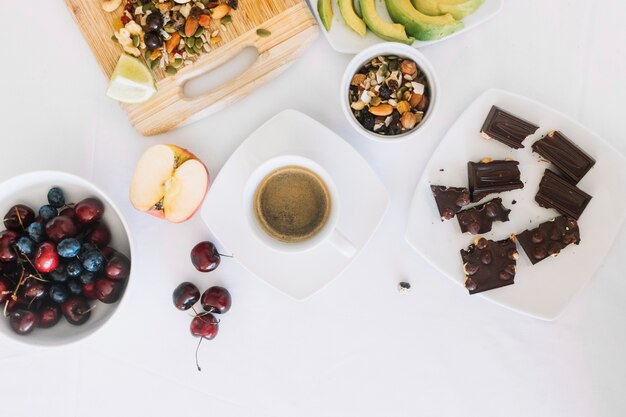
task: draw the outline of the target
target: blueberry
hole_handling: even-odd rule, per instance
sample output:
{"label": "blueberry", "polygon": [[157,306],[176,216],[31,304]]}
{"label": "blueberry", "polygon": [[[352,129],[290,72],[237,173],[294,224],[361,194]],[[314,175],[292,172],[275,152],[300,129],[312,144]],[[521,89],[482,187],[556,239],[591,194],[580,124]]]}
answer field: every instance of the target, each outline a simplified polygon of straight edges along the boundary
{"label": "blueberry", "polygon": [[95,279],[96,277],[94,273],[92,272],[87,271],[83,271],[83,272],[78,278],[79,281],[84,284],[88,284],[92,283]]}
{"label": "blueberry", "polygon": [[46,222],[57,216],[58,214],[56,209],[50,205],[45,205],[39,208],[39,217]]}
{"label": "blueberry", "polygon": [[80,261],[78,260],[72,260],[67,264],[66,269],[68,276],[73,277],[78,277],[83,271],[83,267]]}
{"label": "blueberry", "polygon": [[49,204],[53,207],[58,208],[59,208],[65,205],[65,199],[64,195],[62,191],[59,187],[52,187],[48,192],[47,196]]}
{"label": "blueberry", "polygon": [[100,252],[96,251],[90,251],[85,254],[83,258],[83,265],[86,270],[90,272],[96,272],[102,269],[104,265],[104,261],[105,261],[103,256]]}
{"label": "blueberry", "polygon": [[69,296],[69,291],[67,287],[63,284],[55,283],[50,286],[49,291],[49,296],[51,300],[55,302],[60,304],[66,301]]}
{"label": "blueberry", "polygon": [[80,295],[82,292],[82,286],[80,282],[75,279],[71,279],[66,282],[67,287],[72,294],[76,295]]}
{"label": "blueberry", "polygon": [[34,252],[35,244],[29,237],[24,236],[20,238],[19,238],[16,244],[17,247],[20,252],[26,255],[30,255]]}
{"label": "blueberry", "polygon": [[49,276],[55,281],[59,282],[63,282],[67,280],[68,276],[65,265],[61,264],[59,264],[59,266],[54,270],[49,273]]}
{"label": "blueberry", "polygon": [[40,223],[36,222],[32,222],[27,228],[27,232],[30,238],[34,241],[38,243],[42,241],[44,238],[44,226]]}
{"label": "blueberry", "polygon": [[72,258],[78,255],[80,251],[81,247],[80,243],[77,239],[73,238],[66,238],[61,241],[57,246],[57,251],[60,256],[66,258]]}

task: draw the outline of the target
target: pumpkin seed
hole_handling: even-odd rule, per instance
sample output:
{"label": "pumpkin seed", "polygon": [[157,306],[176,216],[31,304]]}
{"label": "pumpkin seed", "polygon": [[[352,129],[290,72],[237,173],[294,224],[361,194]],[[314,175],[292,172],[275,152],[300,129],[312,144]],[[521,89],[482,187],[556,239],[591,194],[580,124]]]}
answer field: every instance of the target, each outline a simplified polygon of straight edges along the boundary
{"label": "pumpkin seed", "polygon": [[165,68],[165,72],[170,75],[175,75],[177,73],[177,69],[172,66],[168,66]]}
{"label": "pumpkin seed", "polygon": [[195,39],[195,43],[194,47],[197,48],[201,48],[203,43],[204,42],[200,39]]}
{"label": "pumpkin seed", "polygon": [[185,45],[185,50],[188,55],[195,55],[195,53],[194,49],[190,47],[187,45]]}
{"label": "pumpkin seed", "polygon": [[195,46],[194,44],[193,50],[198,54],[202,52],[202,44],[198,45],[197,43]]}
{"label": "pumpkin seed", "polygon": [[116,36],[115,35],[115,34],[111,36],[111,40],[117,43],[119,43],[119,42]]}
{"label": "pumpkin seed", "polygon": [[227,15],[222,18],[221,17],[220,23],[223,24],[231,23],[232,19],[231,15]]}
{"label": "pumpkin seed", "polygon": [[199,38],[204,32],[204,28],[199,26],[194,35],[195,38]]}
{"label": "pumpkin seed", "polygon": [[149,60],[151,56],[152,52],[152,51],[146,49],[144,53],[144,56],[146,60]]}
{"label": "pumpkin seed", "polygon": [[186,46],[190,47],[190,48],[194,46],[195,42],[195,38],[191,37],[190,37],[185,40],[185,42]]}
{"label": "pumpkin seed", "polygon": [[156,70],[158,67],[160,63],[160,58],[158,59],[154,59],[156,60],[151,61],[150,66],[152,70]]}
{"label": "pumpkin seed", "polygon": [[138,46],[139,48],[140,40],[140,39],[138,35],[132,35],[132,38],[133,46],[137,48]]}
{"label": "pumpkin seed", "polygon": [[271,31],[268,30],[263,28],[259,28],[258,30],[257,28],[256,34],[261,37],[267,37],[271,35]]}
{"label": "pumpkin seed", "polygon": [[180,58],[178,58],[174,60],[171,65],[175,68],[179,68],[183,63],[183,60]]}

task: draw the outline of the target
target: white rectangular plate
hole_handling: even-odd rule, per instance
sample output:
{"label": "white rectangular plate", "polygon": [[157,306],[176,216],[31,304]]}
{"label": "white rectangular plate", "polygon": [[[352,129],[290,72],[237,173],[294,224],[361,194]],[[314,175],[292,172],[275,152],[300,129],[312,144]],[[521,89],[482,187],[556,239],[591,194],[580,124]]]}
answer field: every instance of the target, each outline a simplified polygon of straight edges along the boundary
{"label": "white rectangular plate", "polygon": [[[462,287],[465,279],[459,252],[473,242],[474,236],[461,233],[456,218],[446,222],[441,222],[430,188],[430,184],[468,187],[467,162],[480,160],[485,157],[496,159],[512,158],[520,163],[521,178],[525,185],[523,189],[499,194],[505,206],[511,209],[510,222],[494,223],[493,230],[483,236],[495,240],[501,240],[513,233],[517,234],[559,215],[556,211],[539,207],[534,199],[541,178],[546,168],[556,169],[531,150],[531,144],[551,130],[559,130],[597,160],[596,164],[579,183],[578,187],[593,197],[579,221],[581,244],[568,246],[556,258],[548,258],[533,266],[518,243],[519,254],[515,284],[485,292],[479,296],[516,311],[547,320],[555,319],[583,285],[587,283],[604,260],[626,216],[626,159],[606,142],[577,122],[562,114],[530,99],[500,90],[488,90],[474,101],[449,130],[427,165],[414,195],[406,237],[411,246],[445,275],[460,285],[459,291],[468,291]],[[480,129],[492,105],[496,105],[541,127],[536,133],[524,141],[525,149],[515,150],[495,140],[486,140],[481,137]]]}
{"label": "white rectangular plate", "polygon": [[[318,22],[320,23],[320,30],[326,37],[332,48],[341,53],[355,54],[372,45],[386,41],[377,36],[372,32],[369,29],[365,37],[361,37],[346,25],[339,11],[337,4],[337,0],[332,0],[333,8],[333,17],[330,31],[326,31],[322,24],[317,7],[318,0],[309,0],[309,2]],[[502,0],[485,0],[482,6],[474,13],[463,20],[464,28],[450,35],[438,40],[428,41],[414,41],[413,46],[418,48],[430,45],[452,38],[468,31],[487,21],[498,13],[502,6]],[[385,20],[391,22],[391,20],[385,6],[384,1],[376,0],[377,9],[381,17]]]}

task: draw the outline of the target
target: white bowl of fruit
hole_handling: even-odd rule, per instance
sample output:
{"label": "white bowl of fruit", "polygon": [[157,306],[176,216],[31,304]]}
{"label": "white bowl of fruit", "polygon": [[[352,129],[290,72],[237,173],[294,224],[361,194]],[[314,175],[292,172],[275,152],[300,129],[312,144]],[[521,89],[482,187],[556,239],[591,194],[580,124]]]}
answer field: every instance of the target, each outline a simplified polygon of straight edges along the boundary
{"label": "white bowl of fruit", "polygon": [[131,252],[132,244],[127,225],[118,208],[99,188],[83,178],[57,171],[38,171],[17,176],[0,184],[0,213],[5,214],[0,230],[0,335],[38,346],[62,345],[82,339],[98,330],[113,316],[121,301],[131,274]]}

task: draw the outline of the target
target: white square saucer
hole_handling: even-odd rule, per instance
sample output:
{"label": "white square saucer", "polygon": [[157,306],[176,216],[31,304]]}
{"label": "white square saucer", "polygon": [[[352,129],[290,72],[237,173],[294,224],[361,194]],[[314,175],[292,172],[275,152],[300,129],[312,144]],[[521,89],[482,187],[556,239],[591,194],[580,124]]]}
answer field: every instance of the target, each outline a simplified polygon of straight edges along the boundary
{"label": "white square saucer", "polygon": [[[346,268],[370,239],[383,217],[388,205],[388,196],[385,187],[364,159],[346,142],[332,131],[313,119],[294,110],[286,110],[275,116],[250,135],[239,147],[224,165],[211,187],[201,210],[202,219],[227,251],[247,269],[273,287],[296,299],[304,299],[312,295],[326,285]],[[328,224],[324,227],[335,226],[353,247],[353,251],[340,251],[328,238],[305,250],[281,250],[279,245],[270,245],[258,235],[251,212],[250,185],[261,169],[273,160],[286,156],[304,161],[323,170],[322,178],[332,181],[328,188],[333,189],[332,216],[336,216],[332,225]]]}

